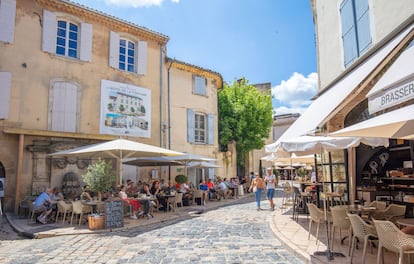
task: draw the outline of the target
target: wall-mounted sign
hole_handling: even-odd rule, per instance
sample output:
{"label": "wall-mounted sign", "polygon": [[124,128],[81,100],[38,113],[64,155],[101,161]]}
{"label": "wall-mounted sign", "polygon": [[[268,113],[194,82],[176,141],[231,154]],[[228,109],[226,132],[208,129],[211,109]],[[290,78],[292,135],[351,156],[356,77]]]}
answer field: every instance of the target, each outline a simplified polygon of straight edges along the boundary
{"label": "wall-mounted sign", "polygon": [[414,98],[414,78],[396,87],[388,89],[368,99],[368,103],[369,113],[372,114],[384,110],[388,108],[402,103]]}
{"label": "wall-mounted sign", "polygon": [[149,138],[151,134],[151,90],[133,85],[106,80],[101,80],[101,108],[100,133],[105,134],[128,135],[140,137],[145,137]]}

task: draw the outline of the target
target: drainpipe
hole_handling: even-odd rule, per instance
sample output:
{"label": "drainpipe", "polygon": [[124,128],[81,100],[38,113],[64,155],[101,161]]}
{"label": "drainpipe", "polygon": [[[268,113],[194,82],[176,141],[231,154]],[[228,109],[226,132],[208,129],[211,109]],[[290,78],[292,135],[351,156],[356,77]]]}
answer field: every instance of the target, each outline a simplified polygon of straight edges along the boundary
{"label": "drainpipe", "polygon": [[159,132],[160,140],[160,147],[163,147],[163,139],[162,132],[163,134],[163,129],[162,122],[163,124],[162,117],[162,86],[163,84],[162,79],[163,73],[162,75],[163,63],[163,57],[162,44],[160,44],[160,83],[160,88],[159,94],[160,92],[159,99],[159,106],[160,124],[159,123],[160,130],[160,134]]}
{"label": "drainpipe", "polygon": [[173,63],[174,62],[170,62],[167,73],[167,116],[168,120],[167,123],[167,127],[168,135],[167,133],[168,138],[168,142],[167,147],[169,150],[171,147],[171,138],[170,133],[171,135],[170,126],[170,112],[171,114],[170,105],[170,70]]}

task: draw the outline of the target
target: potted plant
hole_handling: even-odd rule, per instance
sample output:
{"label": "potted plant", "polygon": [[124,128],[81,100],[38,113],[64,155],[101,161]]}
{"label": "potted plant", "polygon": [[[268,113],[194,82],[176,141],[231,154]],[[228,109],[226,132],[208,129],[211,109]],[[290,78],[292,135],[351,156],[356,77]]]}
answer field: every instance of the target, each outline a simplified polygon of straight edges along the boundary
{"label": "potted plant", "polygon": [[298,169],[297,168],[297,172],[300,177],[301,177],[301,181],[304,182],[305,180],[306,172],[305,168],[301,167]]}
{"label": "potted plant", "polygon": [[89,187],[92,191],[98,193],[98,198],[100,202],[102,199],[102,193],[108,191],[112,186],[115,180],[116,176],[115,172],[112,167],[112,162],[106,162],[100,159],[98,161],[88,166],[88,170],[86,174],[82,176],[83,180]]}

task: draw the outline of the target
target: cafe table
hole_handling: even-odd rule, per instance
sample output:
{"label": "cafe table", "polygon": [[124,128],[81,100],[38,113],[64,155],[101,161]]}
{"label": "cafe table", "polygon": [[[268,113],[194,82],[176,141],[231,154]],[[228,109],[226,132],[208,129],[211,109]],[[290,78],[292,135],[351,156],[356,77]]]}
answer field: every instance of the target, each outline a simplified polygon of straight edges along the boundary
{"label": "cafe table", "polygon": [[414,218],[400,218],[402,219],[397,219],[396,222],[400,227],[403,226],[410,227],[414,227]]}
{"label": "cafe table", "polygon": [[[159,194],[160,198],[165,200],[167,208],[166,208],[165,212],[168,212],[170,208],[175,210],[175,203],[176,203],[175,199],[176,195],[170,194]],[[173,204],[173,207],[170,207],[169,205],[170,203]]]}
{"label": "cafe table", "polygon": [[84,201],[83,204],[88,205],[92,207],[92,212],[95,213],[103,213],[105,211],[104,207],[104,203],[103,201],[93,200],[91,201]]}

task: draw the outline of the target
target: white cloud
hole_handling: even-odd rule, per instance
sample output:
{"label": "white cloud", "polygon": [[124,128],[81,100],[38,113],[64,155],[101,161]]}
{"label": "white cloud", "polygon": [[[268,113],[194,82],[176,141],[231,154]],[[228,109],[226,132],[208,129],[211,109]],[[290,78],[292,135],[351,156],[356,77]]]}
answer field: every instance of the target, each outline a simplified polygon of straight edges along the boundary
{"label": "white cloud", "polygon": [[[105,1],[108,5],[112,5],[126,7],[131,7],[135,8],[139,7],[143,7],[160,6],[163,2],[165,0],[105,0]],[[179,3],[179,0],[171,0],[171,2],[175,3]]]}
{"label": "white cloud", "polygon": [[311,103],[311,98],[316,95],[317,91],[318,78],[317,73],[311,73],[306,77],[299,73],[295,72],[287,81],[283,80],[280,84],[272,88],[272,94],[273,98],[277,100],[280,106],[275,107],[276,114],[297,113],[303,113],[306,109]]}

